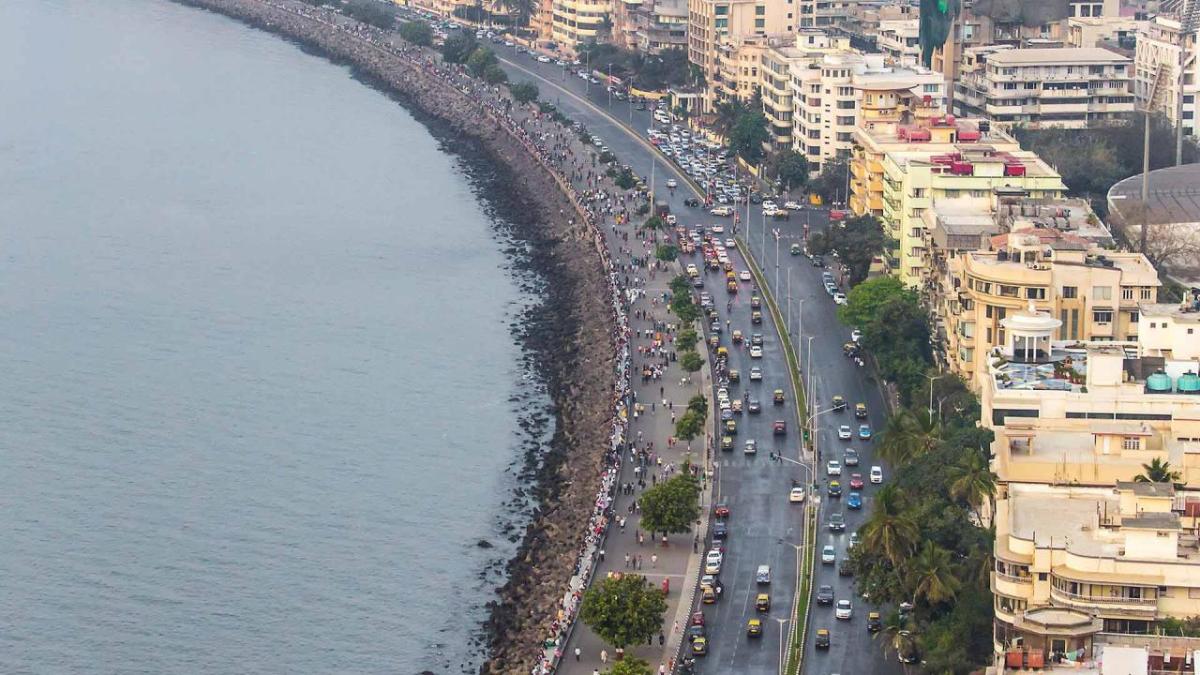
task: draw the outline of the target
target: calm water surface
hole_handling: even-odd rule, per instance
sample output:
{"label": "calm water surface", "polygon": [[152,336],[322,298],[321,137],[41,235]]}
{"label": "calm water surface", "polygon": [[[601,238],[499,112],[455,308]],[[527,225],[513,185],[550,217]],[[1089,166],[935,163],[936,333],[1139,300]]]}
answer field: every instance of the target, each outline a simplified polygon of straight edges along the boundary
{"label": "calm water surface", "polygon": [[[225,18],[156,0],[3,0],[0,4],[0,538],[0,673],[372,673],[455,672],[481,655],[466,643],[493,588],[478,578],[481,569],[512,552],[495,531],[515,480],[508,470],[524,440],[513,417],[514,397],[545,404],[508,326],[536,299],[536,283],[505,258],[503,229],[466,169],[398,105],[352,79],[348,71]],[[482,537],[498,544],[489,551],[474,546]]]}

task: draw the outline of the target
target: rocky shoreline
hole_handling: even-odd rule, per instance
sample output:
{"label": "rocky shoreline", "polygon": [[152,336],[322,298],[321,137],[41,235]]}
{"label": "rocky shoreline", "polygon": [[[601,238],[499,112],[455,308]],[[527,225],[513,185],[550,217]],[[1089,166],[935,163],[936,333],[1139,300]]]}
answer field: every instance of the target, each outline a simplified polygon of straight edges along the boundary
{"label": "rocky shoreline", "polygon": [[499,185],[507,186],[505,211],[525,214],[514,234],[528,245],[530,266],[547,280],[545,302],[530,313],[522,334],[526,349],[537,357],[554,404],[557,429],[548,449],[528,452],[524,460],[535,508],[516,555],[507,565],[508,580],[490,606],[485,630],[488,658],[480,672],[529,673],[540,665],[547,625],[554,624],[569,580],[577,573],[578,553],[584,547],[611,444],[614,378],[618,363],[610,283],[603,260],[576,204],[529,148],[481,110],[480,102],[436,75],[433,53],[414,50],[407,57],[389,53],[329,22],[331,16],[308,5],[279,0],[175,0],[183,4],[211,10],[286,37],[334,61],[352,65],[358,75],[397,97],[427,123],[432,121],[481,150],[495,166]]}

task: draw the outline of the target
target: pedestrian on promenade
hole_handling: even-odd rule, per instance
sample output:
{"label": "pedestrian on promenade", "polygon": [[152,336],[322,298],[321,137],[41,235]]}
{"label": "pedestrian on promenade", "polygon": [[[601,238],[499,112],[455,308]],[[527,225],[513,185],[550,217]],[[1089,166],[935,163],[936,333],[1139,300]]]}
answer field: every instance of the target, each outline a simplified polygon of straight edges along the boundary
{"label": "pedestrian on promenade", "polygon": [[652,568],[656,568],[657,559],[657,555],[656,554],[652,554],[651,556]]}
{"label": "pedestrian on promenade", "polygon": [[599,560],[604,563],[606,553],[604,549],[600,549],[599,552]]}
{"label": "pedestrian on promenade", "polygon": [[577,662],[579,662],[581,657],[581,648],[577,647],[574,650],[574,654]]}
{"label": "pedestrian on promenade", "polygon": [[660,647],[664,645],[665,643],[665,638],[664,633],[660,632],[658,639]]}
{"label": "pedestrian on promenade", "polygon": [[602,649],[600,654],[600,658],[603,665],[607,663],[608,656],[607,651]]}

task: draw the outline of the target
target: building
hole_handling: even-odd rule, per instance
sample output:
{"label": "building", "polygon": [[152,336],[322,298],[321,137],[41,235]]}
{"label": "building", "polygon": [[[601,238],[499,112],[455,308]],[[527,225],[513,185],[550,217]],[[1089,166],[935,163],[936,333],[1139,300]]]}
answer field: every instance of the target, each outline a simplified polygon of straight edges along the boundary
{"label": "building", "polygon": [[946,115],[932,100],[927,103],[923,99],[910,105],[900,105],[890,111],[878,109],[872,101],[864,101],[863,116],[854,132],[851,165],[851,196],[849,207],[857,215],[869,214],[881,219],[883,215],[883,160],[889,152],[923,151],[940,154],[955,152],[959,143],[983,143],[999,152],[1011,152],[1020,150],[1018,143],[1002,129],[992,127],[988,121],[961,119]]}
{"label": "building", "polygon": [[987,117],[997,123],[1039,127],[1081,128],[1115,119],[1134,110],[1135,105],[1132,90],[1132,59],[1101,48],[1018,49],[1001,46],[968,49],[954,95],[955,114]]}
{"label": "building", "polygon": [[687,29],[688,13],[686,0],[614,0],[613,5],[611,41],[623,48],[649,54],[655,54],[667,49],[687,49]]}
{"label": "building", "polygon": [[791,82],[792,68],[802,68],[819,61],[824,55],[850,51],[849,40],[843,37],[833,37],[820,29],[799,29],[794,36],[770,41],[766,49],[759,53],[758,80],[756,90],[761,96],[763,109],[771,129],[771,145],[774,150],[793,146],[794,97]]}
{"label": "building", "polygon": [[825,28],[839,26],[848,20],[853,13],[857,0],[798,0],[800,15],[800,26],[810,28]]}
{"label": "building", "polygon": [[899,244],[889,267],[907,286],[920,287],[924,285],[928,263],[925,212],[943,199],[970,198],[981,200],[999,196],[1039,199],[1050,199],[1062,196],[1066,189],[1059,174],[1033,153],[1019,150],[1003,151],[977,141],[964,142],[961,134],[953,152],[931,152],[925,149],[888,152],[883,159],[883,206],[882,221],[885,233]]}
{"label": "building", "polygon": [[741,72],[741,67],[750,68],[752,62],[755,75],[745,77],[757,81],[757,64],[751,59],[761,60],[761,50],[756,55],[751,53],[767,46],[753,41],[746,54],[741,54],[741,47],[746,38],[795,35],[799,20],[795,0],[688,0],[687,44],[689,61],[700,68],[708,85],[704,101],[704,112],[710,112],[721,97],[742,89],[740,82],[729,83],[724,80],[733,72]]}
{"label": "building", "polygon": [[880,52],[899,63],[917,64],[920,56],[919,37],[919,20],[915,18],[896,20],[882,20],[878,22],[876,42]]}
{"label": "building", "polygon": [[1100,16],[1098,17],[1073,17],[1068,20],[1067,46],[1076,48],[1101,47],[1125,53],[1134,48],[1139,31],[1144,30],[1148,22],[1134,17],[1124,16]]}
{"label": "building", "polygon": [[1115,226],[1121,228],[1127,241],[1140,242],[1143,217],[1149,224],[1146,249],[1171,278],[1188,287],[1200,287],[1200,190],[1200,164],[1186,164],[1150,171],[1148,189],[1149,209],[1142,209],[1142,173],[1123,180],[1110,188],[1107,199],[1110,216]]}
{"label": "building", "polygon": [[1197,98],[1200,92],[1200,3],[1194,0],[1188,3],[1190,10],[1186,16],[1157,15],[1138,34],[1135,55],[1136,74],[1134,84],[1134,92],[1141,104],[1164,113],[1173,125],[1179,126],[1181,122],[1185,135],[1197,135]]}
{"label": "building", "polygon": [[808,158],[811,171],[820,170],[826,162],[836,158],[849,158],[853,147],[853,134],[860,121],[898,117],[902,110],[929,112],[945,110],[946,92],[940,76],[922,67],[892,65],[881,55],[843,52],[825,55],[819,63],[793,63],[790,72],[794,107],[793,124],[793,149]]}
{"label": "building", "polygon": [[579,45],[604,38],[610,34],[612,7],[612,0],[553,0],[551,8],[551,38],[560,49],[573,53]]}

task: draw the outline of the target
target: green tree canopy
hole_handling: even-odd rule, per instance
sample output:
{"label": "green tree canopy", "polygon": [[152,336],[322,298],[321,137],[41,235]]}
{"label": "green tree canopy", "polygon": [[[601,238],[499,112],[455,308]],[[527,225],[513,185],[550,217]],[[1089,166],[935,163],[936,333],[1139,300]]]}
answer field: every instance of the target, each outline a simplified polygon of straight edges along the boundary
{"label": "green tree canopy", "polygon": [[349,0],[342,5],[343,13],[358,20],[388,31],[393,27],[395,20],[395,12],[389,3],[382,3],[371,0]]}
{"label": "green tree canopy", "polygon": [[679,533],[688,532],[700,515],[698,481],[688,472],[682,472],[645,490],[638,501],[641,513],[641,526],[649,532]]}
{"label": "green tree canopy", "polygon": [[[673,297],[670,303],[670,309],[680,320],[685,325],[694,323],[700,316],[700,311],[690,295],[686,293],[680,294],[676,293]],[[686,351],[680,358],[681,365],[688,354],[695,354],[695,351]]]}
{"label": "green tree canopy", "polygon": [[473,32],[462,30],[458,30],[451,33],[446,39],[442,47],[443,59],[449,63],[465,63],[479,47]]}
{"label": "green tree canopy", "polygon": [[702,367],[704,362],[702,357],[694,350],[690,350],[682,353],[679,358],[679,362],[682,369],[690,374],[699,371]]}
{"label": "green tree canopy", "polygon": [[467,59],[466,64],[473,74],[478,76],[482,75],[489,67],[498,63],[497,58],[492,50],[482,46],[479,46],[471,52]]}
{"label": "green tree canopy", "polygon": [[849,270],[850,284],[858,284],[865,279],[875,258],[881,254],[884,248],[885,240],[881,224],[874,216],[864,215],[852,218],[839,224],[831,223],[828,231],[822,237],[810,236],[810,247],[816,254],[824,254],[836,250],[841,261]]}
{"label": "green tree canopy", "polygon": [[662,230],[666,225],[665,221],[657,215],[648,217],[642,226],[646,229],[653,230]]}
{"label": "green tree canopy", "polygon": [[693,396],[689,401],[688,406],[689,411],[693,411],[702,416],[706,416],[708,412],[708,400],[704,394],[698,394]]}
{"label": "green tree canopy", "polygon": [[512,96],[518,103],[525,104],[537,99],[539,95],[539,90],[536,84],[529,82],[522,82],[511,85],[509,89]]}
{"label": "green tree canopy", "polygon": [[657,244],[655,251],[655,257],[660,260],[668,262],[676,260],[678,256],[678,249],[676,246],[668,244]]}
{"label": "green tree canopy", "polygon": [[866,280],[852,287],[847,296],[847,303],[837,308],[838,317],[846,326],[861,327],[869,325],[883,305],[897,298],[911,299],[914,303],[918,301],[915,291],[908,288],[895,276],[888,275]]}
{"label": "green tree canopy", "polygon": [[430,46],[432,43],[433,33],[429,24],[423,21],[411,21],[402,24],[399,29],[400,36],[405,40],[417,46]]}
{"label": "green tree canopy", "polygon": [[496,63],[492,63],[486,67],[481,77],[486,83],[494,85],[506,82],[508,78],[507,73]]}
{"label": "green tree canopy", "polygon": [[685,351],[694,350],[699,341],[699,335],[695,329],[687,328],[680,332],[674,340],[674,344],[677,349]]}
{"label": "green tree canopy", "polygon": [[824,163],[820,172],[815,176],[809,176],[808,191],[819,195],[827,203],[831,204],[837,201],[847,201],[846,195],[847,183],[848,161],[843,158],[837,158]]}
{"label": "green tree canopy", "polygon": [[649,664],[644,660],[628,656],[619,661],[615,662],[611,669],[607,671],[608,675],[652,675],[652,671]]}
{"label": "green tree canopy", "polygon": [[664,596],[661,590],[650,585],[644,577],[639,575],[625,574],[619,577],[609,577],[600,580],[585,591],[580,608],[580,618],[605,642],[617,648],[622,648],[649,640],[660,631],[664,614],[667,608]]}
{"label": "green tree canopy", "polygon": [[765,152],[762,145],[770,139],[765,115],[760,110],[752,110],[741,115],[732,129],[729,139],[730,149],[752,166],[757,164],[763,159]]}
{"label": "green tree canopy", "polygon": [[1178,471],[1172,470],[1168,462],[1156,457],[1152,459],[1150,463],[1142,465],[1144,472],[1135,477],[1135,481],[1153,483],[1178,483],[1182,474]]}
{"label": "green tree canopy", "polygon": [[675,427],[675,436],[686,441],[690,441],[704,433],[705,416],[693,410],[689,410],[677,419]]}
{"label": "green tree canopy", "polygon": [[788,191],[805,185],[808,177],[808,162],[806,157],[789,148],[777,152],[770,158],[767,173],[776,177],[784,191]]}

